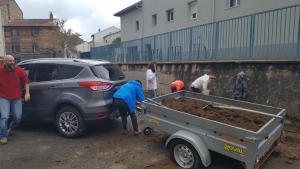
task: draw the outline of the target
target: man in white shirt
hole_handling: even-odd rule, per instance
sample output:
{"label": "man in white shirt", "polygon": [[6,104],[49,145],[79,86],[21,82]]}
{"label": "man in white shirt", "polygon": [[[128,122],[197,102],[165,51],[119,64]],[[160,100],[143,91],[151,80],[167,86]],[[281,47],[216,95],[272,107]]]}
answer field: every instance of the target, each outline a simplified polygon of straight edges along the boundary
{"label": "man in white shirt", "polygon": [[208,83],[209,83],[213,82],[216,78],[215,76],[211,75],[209,75],[205,74],[205,75],[198,78],[192,83],[191,88],[193,92],[195,92],[200,93],[200,89],[198,89],[202,87],[202,93],[204,94],[209,92],[206,91],[208,91],[207,87]]}

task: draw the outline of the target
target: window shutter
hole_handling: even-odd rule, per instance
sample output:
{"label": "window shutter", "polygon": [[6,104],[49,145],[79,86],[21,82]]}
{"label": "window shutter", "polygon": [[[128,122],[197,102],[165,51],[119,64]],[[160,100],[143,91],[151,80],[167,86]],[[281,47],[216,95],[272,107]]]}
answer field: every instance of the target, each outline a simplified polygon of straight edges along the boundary
{"label": "window shutter", "polygon": [[197,13],[197,4],[193,4],[192,6],[191,4],[191,14]]}
{"label": "window shutter", "polygon": [[240,0],[237,0],[237,5],[240,5]]}
{"label": "window shutter", "polygon": [[13,29],[11,29],[11,36],[13,36]]}
{"label": "window shutter", "polygon": [[19,29],[15,29],[17,30],[17,36],[19,36]]}

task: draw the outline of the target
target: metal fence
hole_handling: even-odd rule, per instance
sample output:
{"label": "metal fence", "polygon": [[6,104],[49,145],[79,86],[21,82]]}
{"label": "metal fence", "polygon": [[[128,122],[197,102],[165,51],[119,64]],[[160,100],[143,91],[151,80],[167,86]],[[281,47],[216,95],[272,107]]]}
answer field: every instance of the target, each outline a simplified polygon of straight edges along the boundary
{"label": "metal fence", "polygon": [[245,16],[197,26],[153,36],[119,43],[105,46],[97,47],[91,49],[91,59],[103,59],[115,62],[141,62],[156,61],[161,62],[184,61],[219,60],[275,59],[300,59],[300,5],[296,5]]}

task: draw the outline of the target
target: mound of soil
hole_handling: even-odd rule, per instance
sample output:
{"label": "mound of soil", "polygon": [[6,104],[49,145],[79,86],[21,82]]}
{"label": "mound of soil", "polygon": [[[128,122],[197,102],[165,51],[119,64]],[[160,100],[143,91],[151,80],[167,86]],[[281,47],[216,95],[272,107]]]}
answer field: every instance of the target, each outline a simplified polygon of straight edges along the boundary
{"label": "mound of soil", "polygon": [[257,131],[268,122],[271,118],[255,114],[245,113],[240,112],[232,110],[224,109],[220,109],[208,107],[206,110],[201,109],[208,104],[207,103],[192,99],[182,98],[177,99],[171,98],[172,99],[167,99],[163,100],[162,104],[167,107],[175,110],[180,111],[194,115],[208,119],[235,126],[256,132]]}

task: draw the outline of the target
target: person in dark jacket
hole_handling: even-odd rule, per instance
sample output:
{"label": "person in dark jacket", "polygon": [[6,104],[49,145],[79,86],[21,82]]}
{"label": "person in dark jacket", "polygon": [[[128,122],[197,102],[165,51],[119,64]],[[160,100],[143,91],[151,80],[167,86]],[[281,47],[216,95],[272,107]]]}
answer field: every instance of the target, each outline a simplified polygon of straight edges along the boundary
{"label": "person in dark jacket", "polygon": [[243,72],[241,72],[237,74],[237,79],[234,86],[233,93],[233,99],[237,100],[241,100],[245,99],[248,93],[248,87],[246,81],[244,80],[245,76],[245,73]]}
{"label": "person in dark jacket", "polygon": [[142,131],[138,130],[138,125],[136,115],[134,111],[136,108],[136,104],[139,102],[145,101],[146,99],[143,93],[142,89],[142,85],[141,81],[137,80],[131,80],[120,88],[120,89],[116,91],[113,97],[114,106],[118,109],[122,118],[123,129],[123,133],[125,136],[128,132],[127,127],[127,116],[130,115],[135,135],[139,135]]}

